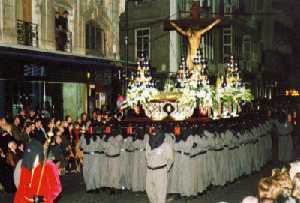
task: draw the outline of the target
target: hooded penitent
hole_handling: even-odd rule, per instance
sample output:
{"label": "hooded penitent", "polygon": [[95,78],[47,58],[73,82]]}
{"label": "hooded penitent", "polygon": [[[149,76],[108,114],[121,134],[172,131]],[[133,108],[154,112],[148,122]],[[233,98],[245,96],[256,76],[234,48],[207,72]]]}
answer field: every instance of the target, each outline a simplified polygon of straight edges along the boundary
{"label": "hooded penitent", "polygon": [[40,164],[41,163],[43,163],[44,157],[44,150],[43,145],[39,142],[37,140],[33,139],[29,144],[25,152],[24,153],[23,157],[22,166],[27,168],[28,170],[32,170],[34,166],[34,162],[37,156],[38,156]]}
{"label": "hooded penitent", "polygon": [[163,144],[165,137],[164,133],[162,131],[159,127],[156,127],[153,133],[150,135],[149,140],[149,144],[151,148],[152,151],[154,149],[157,148]]}

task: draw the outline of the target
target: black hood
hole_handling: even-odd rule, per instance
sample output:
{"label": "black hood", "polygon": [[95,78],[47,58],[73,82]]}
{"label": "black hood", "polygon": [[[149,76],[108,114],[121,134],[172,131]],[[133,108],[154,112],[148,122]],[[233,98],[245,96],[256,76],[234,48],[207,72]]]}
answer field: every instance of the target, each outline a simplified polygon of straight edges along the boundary
{"label": "black hood", "polygon": [[33,168],[33,164],[35,160],[36,156],[39,156],[39,160],[43,165],[44,157],[44,149],[42,144],[38,141],[34,139],[32,139],[32,140],[28,145],[24,153],[23,157],[22,166],[26,167],[28,170],[32,170]]}
{"label": "black hood", "polygon": [[143,140],[144,138],[145,131],[145,127],[140,126],[140,127],[137,128],[137,139]]}
{"label": "black hood", "polygon": [[163,144],[165,137],[164,133],[158,128],[156,128],[154,133],[151,134],[149,138],[149,144],[151,148],[152,151],[154,149],[157,148]]}
{"label": "black hood", "polygon": [[181,140],[186,141],[190,135],[190,131],[189,128],[185,127],[182,129],[183,131],[181,135]]}
{"label": "black hood", "polygon": [[103,135],[103,130],[102,126],[97,125],[93,127],[92,132],[94,135],[98,135],[99,136]]}
{"label": "black hood", "polygon": [[114,123],[111,127],[111,135],[115,137],[116,136],[123,134],[122,133],[121,125],[118,123]]}

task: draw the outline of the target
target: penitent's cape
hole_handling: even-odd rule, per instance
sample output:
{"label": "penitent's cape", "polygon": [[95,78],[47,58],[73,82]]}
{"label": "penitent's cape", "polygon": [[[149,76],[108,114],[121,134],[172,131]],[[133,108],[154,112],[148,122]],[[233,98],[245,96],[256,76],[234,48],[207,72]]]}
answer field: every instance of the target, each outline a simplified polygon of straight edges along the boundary
{"label": "penitent's cape", "polygon": [[[55,164],[51,161],[47,160],[44,164],[44,173],[42,177],[41,176],[42,169],[43,167],[41,163],[35,168],[31,170],[23,166],[21,168],[20,182],[15,196],[14,203],[28,203],[32,202],[31,200],[34,196],[38,195],[39,196],[43,196],[45,200],[45,203],[51,203],[55,200],[62,190],[62,189],[59,177],[59,173],[57,168]],[[41,181],[39,193],[37,194],[38,186],[40,181]]]}

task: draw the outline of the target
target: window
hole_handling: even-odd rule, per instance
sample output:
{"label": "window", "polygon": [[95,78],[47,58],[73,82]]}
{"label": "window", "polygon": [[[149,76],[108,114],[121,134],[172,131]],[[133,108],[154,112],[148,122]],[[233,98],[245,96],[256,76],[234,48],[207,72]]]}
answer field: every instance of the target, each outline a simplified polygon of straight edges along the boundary
{"label": "window", "polygon": [[224,15],[227,16],[231,16],[232,12],[232,7],[230,6],[225,6],[224,9]]}
{"label": "window", "polygon": [[223,62],[226,63],[228,62],[229,58],[232,53],[232,28],[231,26],[227,26],[223,28]]}
{"label": "window", "polygon": [[142,56],[142,54],[145,58],[146,56],[149,60],[150,58],[150,29],[148,28],[143,28],[139,29],[136,29],[135,32],[135,54],[136,58],[138,58]]}
{"label": "window", "polygon": [[224,15],[226,16],[230,16],[232,12],[232,4],[231,0],[225,0],[224,3]]}
{"label": "window", "polygon": [[244,11],[245,7],[244,9],[244,4],[243,0],[224,0],[224,15],[227,16],[232,16],[232,13],[236,11],[240,11],[240,12]]}
{"label": "window", "polygon": [[245,59],[249,59],[251,56],[251,37],[247,35],[243,37],[243,55]]}
{"label": "window", "polygon": [[56,45],[56,49],[60,51],[64,51],[71,52],[72,46],[72,34],[69,30],[69,12],[66,10],[65,9],[62,13],[58,11],[56,11],[55,18],[55,27]]}
{"label": "window", "polygon": [[241,33],[237,32],[235,35],[235,43],[234,47],[235,45],[236,52],[234,53],[237,59],[238,58],[242,58],[243,52],[242,54],[243,50],[243,46],[242,48],[243,42],[243,37]]}
{"label": "window", "polygon": [[282,45],[288,44],[289,43],[288,41],[289,37],[289,33],[291,33],[290,29],[286,26],[280,22],[275,22],[274,25],[274,32],[273,30],[274,35],[273,40],[273,44],[277,46],[278,47]]}
{"label": "window", "polygon": [[203,53],[205,58],[210,59],[208,60],[212,60],[214,59],[213,38],[213,32],[209,33],[208,33],[204,35],[202,43],[201,48],[204,48]]}
{"label": "window", "polygon": [[98,55],[99,54],[103,56],[105,56],[105,33],[97,23],[93,20],[86,22],[86,44],[87,54],[94,54]]}
{"label": "window", "polygon": [[229,35],[224,35],[224,43],[227,44],[231,43],[231,36]]}

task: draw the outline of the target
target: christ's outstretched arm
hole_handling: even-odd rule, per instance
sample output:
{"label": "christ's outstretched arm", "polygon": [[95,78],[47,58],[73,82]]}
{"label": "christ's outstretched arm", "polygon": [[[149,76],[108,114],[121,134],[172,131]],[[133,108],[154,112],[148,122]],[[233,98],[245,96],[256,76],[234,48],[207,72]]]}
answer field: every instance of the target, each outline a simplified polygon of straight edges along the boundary
{"label": "christ's outstretched arm", "polygon": [[204,34],[213,28],[213,27],[221,22],[221,19],[217,18],[219,19],[217,19],[212,23],[198,33],[202,35],[203,34]]}
{"label": "christ's outstretched arm", "polygon": [[188,36],[188,33],[178,26],[175,22],[171,21],[170,20],[170,25],[174,27],[176,31],[180,33],[180,34],[184,36]]}

